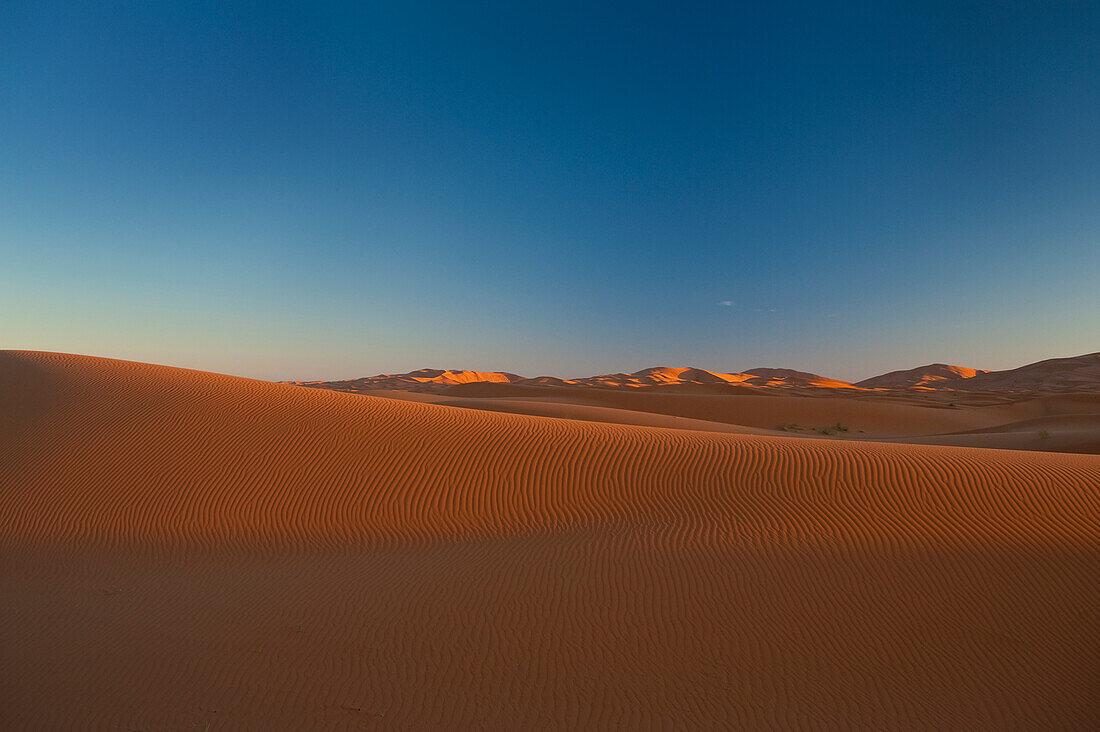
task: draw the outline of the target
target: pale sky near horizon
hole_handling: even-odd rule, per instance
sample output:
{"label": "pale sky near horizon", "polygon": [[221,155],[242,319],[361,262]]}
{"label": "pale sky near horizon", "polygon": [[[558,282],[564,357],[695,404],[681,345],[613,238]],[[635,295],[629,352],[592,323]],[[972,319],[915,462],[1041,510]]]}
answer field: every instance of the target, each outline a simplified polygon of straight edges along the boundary
{"label": "pale sky near horizon", "polygon": [[578,376],[689,364],[722,372],[777,365],[850,380],[936,361],[994,370],[1100,350],[1100,3],[1068,2],[641,3],[42,2],[5,3],[0,23],[0,346],[127,358],[269,379],[335,379],[432,367]]}

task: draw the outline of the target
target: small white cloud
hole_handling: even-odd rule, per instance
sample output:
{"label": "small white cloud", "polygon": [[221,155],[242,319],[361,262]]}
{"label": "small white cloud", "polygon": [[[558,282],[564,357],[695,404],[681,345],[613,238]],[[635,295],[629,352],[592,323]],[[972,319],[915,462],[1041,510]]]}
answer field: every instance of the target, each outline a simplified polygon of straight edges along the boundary
{"label": "small white cloud", "polygon": [[718,301],[718,306],[728,307],[732,307],[734,304],[734,302],[729,300]]}

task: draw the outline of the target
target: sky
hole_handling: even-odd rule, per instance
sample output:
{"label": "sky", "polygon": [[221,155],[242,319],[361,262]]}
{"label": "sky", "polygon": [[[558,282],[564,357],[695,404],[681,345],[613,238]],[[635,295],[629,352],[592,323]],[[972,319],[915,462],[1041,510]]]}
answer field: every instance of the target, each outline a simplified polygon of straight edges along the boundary
{"label": "sky", "polygon": [[433,367],[579,376],[673,364],[735,372],[759,366],[789,367],[851,380],[936,361],[997,370],[1048,358],[1100,351],[1100,3],[1068,0],[971,2],[349,2],[59,1],[6,2],[0,16],[0,348],[87,353],[270,379],[336,379]]}

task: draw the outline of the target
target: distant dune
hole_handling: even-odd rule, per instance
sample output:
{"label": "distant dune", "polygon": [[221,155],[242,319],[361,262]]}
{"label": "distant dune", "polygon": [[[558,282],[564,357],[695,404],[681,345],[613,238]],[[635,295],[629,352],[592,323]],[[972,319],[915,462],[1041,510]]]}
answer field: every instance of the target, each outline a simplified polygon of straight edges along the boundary
{"label": "distant dune", "polygon": [[983,371],[964,367],[936,364],[887,374],[858,382],[856,386],[867,388],[881,388],[894,389],[919,387],[963,391],[981,391],[1005,393],[1100,393],[1100,352],[1075,357],[1050,359],[1008,370],[996,371]]}
{"label": "distant dune", "polygon": [[57,354],[1,352],[0,368],[0,561],[5,611],[0,672],[0,727],[7,729],[914,729],[1096,729],[1096,608],[1100,599],[1100,456],[818,440],[662,428],[447,407],[416,400],[440,395],[377,398],[128,362]]}
{"label": "distant dune", "polygon": [[836,440],[870,440],[1042,451],[1100,453],[1100,353],[1068,359],[1055,359],[1007,371],[991,372],[940,363],[897,371],[852,384],[811,373],[779,368],[759,368],[740,373],[715,372],[693,367],[655,367],[628,374],[622,373],[567,380],[545,376],[529,379],[501,372],[447,372],[473,375],[463,380],[415,382],[403,377],[375,377],[347,382],[309,382],[305,386],[401,398],[401,392],[414,391],[427,395],[422,401],[465,408],[626,424]]}
{"label": "distant dune", "polygon": [[853,385],[847,382],[807,372],[803,372],[784,368],[754,368],[745,372],[754,377],[749,385],[768,387],[779,387],[796,386],[826,388],[853,388]]}
{"label": "distant dune", "polygon": [[757,387],[782,388],[805,386],[816,386],[826,388],[852,388],[849,383],[812,374],[785,369],[753,369],[745,372],[729,373],[711,371],[695,367],[654,367],[628,374],[623,373],[603,375],[569,380],[565,383],[579,386],[620,387],[643,387],[688,384],[738,384]]}
{"label": "distant dune", "polygon": [[981,391],[1018,395],[1024,393],[1100,393],[1100,353],[1075,357],[1052,359],[1010,370],[990,371],[939,363],[891,372],[860,381],[855,384],[816,374],[784,368],[756,368],[741,372],[717,372],[695,367],[653,367],[630,373],[618,373],[579,378],[565,379],[545,375],[530,379],[504,372],[422,370],[398,375],[382,375],[342,381],[288,382],[298,385],[347,391],[368,391],[374,389],[403,389],[421,391],[435,391],[450,385],[472,383],[507,383],[534,386],[566,386],[612,388],[636,388],[696,384],[736,384],[762,390],[808,393],[824,393],[831,390],[920,391],[928,392]]}
{"label": "distant dune", "polygon": [[1009,370],[983,373],[961,384],[957,388],[976,390],[1021,392],[1100,392],[1100,352],[1069,358],[1051,359]]}
{"label": "distant dune", "polygon": [[741,384],[760,388],[783,389],[795,387],[855,388],[847,382],[789,369],[755,369],[742,373],[730,373],[716,372],[694,367],[653,367],[630,373],[617,373],[570,379],[547,376],[528,378],[505,372],[421,370],[397,375],[386,374],[341,381],[301,381],[285,382],[297,385],[353,392],[380,389],[400,389],[414,391],[438,391],[440,387],[470,383],[510,383],[531,386],[564,386],[618,388],[633,388],[695,384]]}
{"label": "distant dune", "polygon": [[322,385],[328,388],[347,391],[370,389],[411,389],[469,383],[508,383],[523,381],[522,377],[505,372],[488,372],[461,370],[422,369],[411,373],[392,375],[388,374],[334,382],[289,382],[297,385],[310,386]]}
{"label": "distant dune", "polygon": [[962,379],[968,379],[987,372],[971,368],[938,363],[911,369],[895,371],[858,382],[854,385],[865,388],[878,388],[897,389],[917,387],[933,387],[950,385],[936,382],[951,382]]}

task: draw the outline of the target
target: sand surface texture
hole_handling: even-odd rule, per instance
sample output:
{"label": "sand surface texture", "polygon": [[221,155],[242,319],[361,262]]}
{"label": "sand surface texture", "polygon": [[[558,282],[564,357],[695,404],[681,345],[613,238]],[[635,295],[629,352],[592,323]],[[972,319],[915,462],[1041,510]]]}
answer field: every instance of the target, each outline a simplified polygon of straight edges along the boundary
{"label": "sand surface texture", "polygon": [[507,413],[341,393],[127,362],[56,354],[4,352],[0,354],[0,588],[5,620],[0,631],[0,728],[7,730],[728,729],[979,729],[1090,730],[1099,727],[1100,456],[734,434]]}

